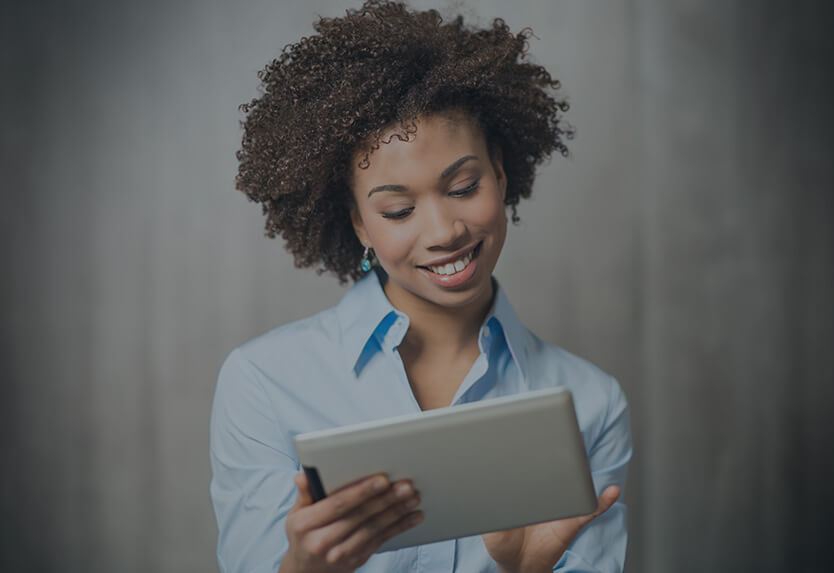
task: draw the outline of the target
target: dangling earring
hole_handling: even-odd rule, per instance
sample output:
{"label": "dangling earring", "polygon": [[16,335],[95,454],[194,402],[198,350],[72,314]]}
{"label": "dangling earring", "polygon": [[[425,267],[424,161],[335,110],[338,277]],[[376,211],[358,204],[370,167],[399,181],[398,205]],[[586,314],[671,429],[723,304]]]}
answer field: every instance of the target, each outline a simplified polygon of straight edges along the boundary
{"label": "dangling earring", "polygon": [[369,247],[365,246],[364,252],[360,263],[360,267],[363,272],[367,272],[371,269],[372,265],[371,259],[371,255],[369,255]]}

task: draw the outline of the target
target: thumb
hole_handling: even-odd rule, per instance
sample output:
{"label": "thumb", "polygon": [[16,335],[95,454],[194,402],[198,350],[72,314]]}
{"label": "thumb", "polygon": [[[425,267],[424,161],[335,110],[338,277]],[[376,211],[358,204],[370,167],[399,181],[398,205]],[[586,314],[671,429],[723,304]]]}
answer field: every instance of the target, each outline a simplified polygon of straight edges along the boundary
{"label": "thumb", "polygon": [[598,505],[596,509],[593,513],[578,517],[579,522],[581,527],[583,527],[595,518],[604,513],[613,506],[616,501],[619,497],[620,491],[619,487],[615,485],[611,485],[606,488],[598,498]]}
{"label": "thumb", "polygon": [[609,485],[602,493],[598,499],[598,507],[594,514],[596,516],[600,515],[612,507],[619,497],[620,495],[620,487],[615,485]]}
{"label": "thumb", "polygon": [[294,481],[299,493],[295,504],[295,508],[304,507],[313,504],[313,499],[305,473],[301,472],[294,476]]}

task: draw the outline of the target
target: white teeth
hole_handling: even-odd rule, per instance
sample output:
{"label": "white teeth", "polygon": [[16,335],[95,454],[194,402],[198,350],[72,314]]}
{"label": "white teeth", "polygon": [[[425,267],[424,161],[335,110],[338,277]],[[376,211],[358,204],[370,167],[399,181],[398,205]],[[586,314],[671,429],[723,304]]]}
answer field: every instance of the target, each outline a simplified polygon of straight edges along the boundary
{"label": "white teeth", "polygon": [[472,261],[473,252],[471,251],[459,260],[442,265],[428,267],[433,272],[440,275],[450,275],[461,271]]}

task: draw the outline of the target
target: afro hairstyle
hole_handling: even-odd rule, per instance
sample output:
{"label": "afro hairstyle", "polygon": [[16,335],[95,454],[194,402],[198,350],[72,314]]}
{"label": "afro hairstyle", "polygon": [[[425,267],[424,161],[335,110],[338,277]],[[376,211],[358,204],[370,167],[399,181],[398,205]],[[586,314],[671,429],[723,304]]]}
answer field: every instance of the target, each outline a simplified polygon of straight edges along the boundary
{"label": "afro hairstyle", "polygon": [[363,276],[359,266],[363,248],[355,234],[349,214],[354,202],[350,187],[353,170],[368,167],[374,150],[392,140],[381,137],[384,131],[399,127],[394,136],[406,142],[415,131],[418,116],[460,110],[482,129],[490,151],[500,147],[507,179],[506,205],[512,208],[512,220],[517,223],[516,207],[521,197],[530,197],[536,167],[557,151],[565,157],[568,153],[564,140],[572,138],[573,130],[561,117],[569,105],[557,92],[561,85],[541,66],[528,61],[529,27],[514,35],[504,21],[497,18],[485,29],[466,26],[461,15],[445,23],[436,10],[416,11],[401,2],[367,0],[360,9],[348,10],[343,18],[321,18],[313,25],[316,33],[284,47],[280,55],[259,72],[260,96],[239,107],[244,114],[242,145],[236,156],[240,164],[235,187],[263,207],[268,238],[282,237],[298,268],[311,267],[334,273],[342,283]]}

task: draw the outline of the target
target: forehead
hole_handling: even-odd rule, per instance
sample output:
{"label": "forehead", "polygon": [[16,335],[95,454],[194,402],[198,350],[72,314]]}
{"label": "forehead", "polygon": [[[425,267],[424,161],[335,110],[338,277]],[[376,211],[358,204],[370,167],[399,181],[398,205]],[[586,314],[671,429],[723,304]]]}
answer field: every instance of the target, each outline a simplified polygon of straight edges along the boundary
{"label": "forehead", "polygon": [[[365,149],[355,155],[353,166],[354,183],[360,184],[364,181],[375,181],[380,178],[391,177],[403,178],[410,174],[417,175],[422,174],[436,176],[450,164],[465,155],[475,155],[482,159],[486,159],[487,148],[484,134],[474,119],[460,113],[446,113],[418,117],[414,122],[416,129],[405,142],[396,136],[402,135],[402,130],[398,124],[383,131],[380,145],[368,155],[366,168],[358,167],[365,154]],[[397,181],[385,181],[392,184]]]}

